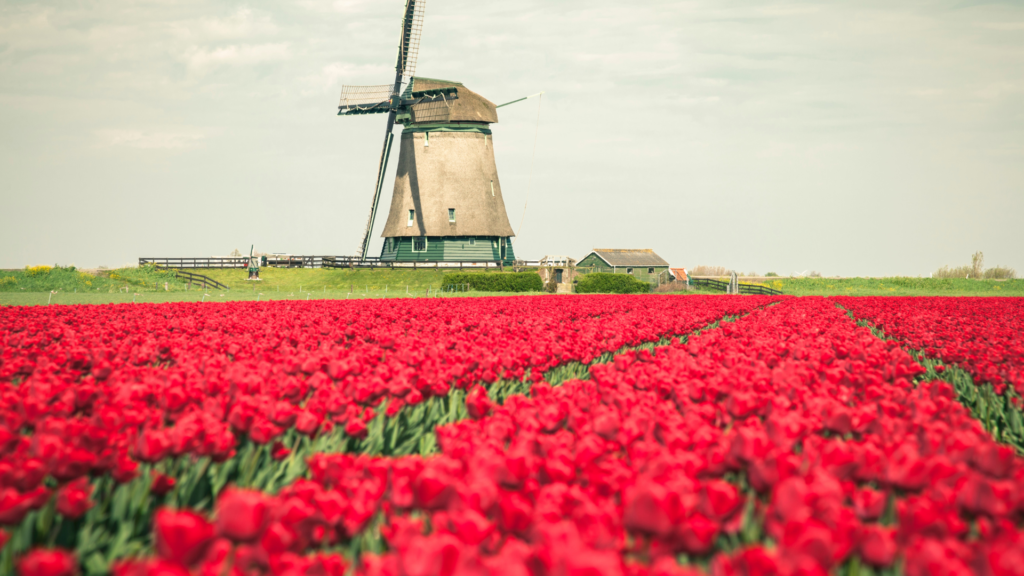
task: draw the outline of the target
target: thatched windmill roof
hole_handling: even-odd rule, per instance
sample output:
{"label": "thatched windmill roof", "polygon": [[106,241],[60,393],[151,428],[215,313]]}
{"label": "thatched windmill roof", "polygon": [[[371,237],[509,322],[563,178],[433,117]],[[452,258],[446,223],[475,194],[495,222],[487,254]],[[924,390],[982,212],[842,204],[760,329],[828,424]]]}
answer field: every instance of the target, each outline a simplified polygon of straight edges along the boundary
{"label": "thatched windmill roof", "polygon": [[458,92],[458,98],[449,102],[444,101],[413,105],[412,110],[412,123],[443,122],[462,122],[497,123],[498,119],[495,104],[469,89],[459,82],[419,77],[414,77],[410,82],[403,97],[412,97],[410,93],[447,87],[456,87]]}

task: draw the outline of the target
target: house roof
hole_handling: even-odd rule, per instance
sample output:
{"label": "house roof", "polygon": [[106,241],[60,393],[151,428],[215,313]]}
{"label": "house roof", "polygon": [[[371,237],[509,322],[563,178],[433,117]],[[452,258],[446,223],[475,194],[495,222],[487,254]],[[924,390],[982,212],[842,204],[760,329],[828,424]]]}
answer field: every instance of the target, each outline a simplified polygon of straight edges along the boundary
{"label": "house roof", "polygon": [[596,254],[600,258],[613,267],[632,266],[638,267],[665,266],[669,266],[668,262],[661,258],[650,249],[593,249],[592,253]]}
{"label": "house roof", "polygon": [[670,268],[670,270],[674,276],[678,279],[682,280],[687,278],[687,273],[685,268]]}

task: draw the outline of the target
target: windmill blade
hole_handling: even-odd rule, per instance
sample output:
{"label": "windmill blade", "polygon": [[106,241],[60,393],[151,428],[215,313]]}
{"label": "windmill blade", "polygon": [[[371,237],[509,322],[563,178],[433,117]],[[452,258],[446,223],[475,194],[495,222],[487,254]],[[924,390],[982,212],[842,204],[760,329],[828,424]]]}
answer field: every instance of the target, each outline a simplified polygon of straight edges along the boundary
{"label": "windmill blade", "polygon": [[402,77],[402,83],[407,83],[415,73],[420,41],[425,13],[426,0],[407,0],[406,8],[402,26],[402,33],[399,50],[399,59],[397,71]]}
{"label": "windmill blade", "polygon": [[339,115],[349,113],[365,113],[388,112],[392,85],[356,86],[343,85],[339,105]]}
{"label": "windmill blade", "polygon": [[370,237],[373,227],[378,204],[381,193],[392,142],[393,140],[393,119],[395,115],[392,113],[389,117],[389,122],[380,161],[374,195],[370,213],[365,231],[356,255],[361,261],[365,261],[366,256],[369,246]]}
{"label": "windmill blade", "polygon": [[[417,58],[425,8],[425,0],[407,0],[402,26],[402,31],[396,65],[396,75],[394,84],[383,100],[388,100],[388,118],[385,139],[380,162],[374,196],[366,229],[357,255],[361,261],[365,261],[384,179],[393,136],[393,130],[398,110],[401,104],[400,93],[403,80],[408,81],[414,73]],[[354,90],[350,92],[354,98],[373,95],[374,99],[367,102],[368,107],[372,102],[374,110],[378,109],[382,100],[380,96],[388,86],[371,86],[372,90],[358,91]]]}

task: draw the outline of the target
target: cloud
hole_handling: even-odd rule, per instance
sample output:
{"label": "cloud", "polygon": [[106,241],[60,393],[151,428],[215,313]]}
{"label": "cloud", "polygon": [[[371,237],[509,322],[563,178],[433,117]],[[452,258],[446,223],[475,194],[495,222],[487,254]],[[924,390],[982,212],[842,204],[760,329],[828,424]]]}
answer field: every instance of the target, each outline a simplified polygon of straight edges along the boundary
{"label": "cloud", "polygon": [[364,13],[370,11],[378,0],[298,0],[295,4],[310,11],[321,12],[354,13]]}
{"label": "cloud", "polygon": [[233,14],[225,18],[203,19],[202,24],[202,29],[208,35],[221,38],[249,38],[255,36],[276,34],[278,30],[277,26],[269,16],[264,14],[258,14],[247,8],[241,8]]}
{"label": "cloud", "polygon": [[340,91],[342,84],[351,85],[376,84],[387,83],[393,79],[394,73],[393,68],[386,65],[366,64],[359,65],[355,64],[334,62],[330,64],[323,66],[319,73],[305,76],[302,81],[306,88],[302,90],[303,95],[319,94],[330,91]]}
{"label": "cloud", "polygon": [[1011,31],[1020,30],[1024,30],[1024,21],[1019,22],[1009,22],[987,23],[980,24],[982,27],[990,29]]}
{"label": "cloud", "polygon": [[246,44],[209,48],[193,46],[185,51],[183,58],[190,72],[201,74],[222,66],[249,66],[262,63],[283,61],[290,58],[289,43],[281,43]]}
{"label": "cloud", "polygon": [[203,133],[165,132],[146,132],[135,130],[106,129],[97,131],[96,135],[101,145],[106,146],[120,146],[139,149],[182,149],[194,147],[202,143],[206,137]]}

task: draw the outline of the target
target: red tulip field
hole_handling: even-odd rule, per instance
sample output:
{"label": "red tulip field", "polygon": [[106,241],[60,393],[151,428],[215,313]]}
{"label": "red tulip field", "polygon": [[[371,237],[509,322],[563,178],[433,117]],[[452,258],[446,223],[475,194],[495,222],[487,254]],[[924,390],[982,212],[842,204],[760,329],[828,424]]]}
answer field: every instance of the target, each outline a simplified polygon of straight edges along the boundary
{"label": "red tulip field", "polygon": [[1020,398],[1024,388],[1024,304],[1013,298],[893,298],[634,295],[394,300],[200,303],[0,308],[0,575],[69,576],[76,574],[245,576],[262,574],[404,576],[507,574],[517,576],[840,574],[1024,574],[1024,441]]}

